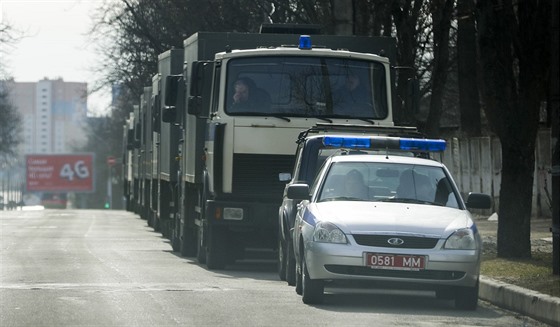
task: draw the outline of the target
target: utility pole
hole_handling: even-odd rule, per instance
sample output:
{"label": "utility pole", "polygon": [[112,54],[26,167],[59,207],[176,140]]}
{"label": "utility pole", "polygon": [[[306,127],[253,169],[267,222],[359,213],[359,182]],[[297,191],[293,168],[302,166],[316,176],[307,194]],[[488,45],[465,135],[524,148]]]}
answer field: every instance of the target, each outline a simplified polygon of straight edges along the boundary
{"label": "utility pole", "polygon": [[553,275],[560,275],[560,181],[560,96],[559,47],[559,18],[560,14],[559,5],[560,0],[553,0],[552,5],[551,38],[552,42],[551,49],[551,100],[550,107],[552,112],[551,131],[551,152],[552,198],[552,226],[551,230],[553,238]]}

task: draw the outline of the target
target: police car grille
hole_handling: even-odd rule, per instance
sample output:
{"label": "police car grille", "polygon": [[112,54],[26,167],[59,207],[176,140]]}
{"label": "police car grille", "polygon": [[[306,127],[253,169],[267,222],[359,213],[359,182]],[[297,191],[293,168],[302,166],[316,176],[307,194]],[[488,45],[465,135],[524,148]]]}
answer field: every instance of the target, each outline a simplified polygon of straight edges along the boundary
{"label": "police car grille", "polygon": [[[373,235],[353,234],[354,239],[359,245],[377,247],[396,248],[419,249],[430,249],[435,247],[439,239],[438,238],[418,237],[409,236],[391,235]],[[400,239],[404,242],[400,245],[388,243],[390,239],[396,239],[394,238]]]}
{"label": "police car grille", "polygon": [[279,173],[292,173],[295,157],[291,155],[258,155],[236,154],[233,159],[233,193],[237,196],[245,197],[255,199],[266,199],[281,200],[286,182],[279,181],[278,177]]}

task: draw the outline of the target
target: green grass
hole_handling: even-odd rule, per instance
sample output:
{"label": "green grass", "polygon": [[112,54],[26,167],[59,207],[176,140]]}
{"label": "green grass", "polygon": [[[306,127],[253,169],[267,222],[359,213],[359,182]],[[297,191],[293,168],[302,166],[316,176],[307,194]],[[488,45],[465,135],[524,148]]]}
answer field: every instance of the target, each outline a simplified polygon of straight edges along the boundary
{"label": "green grass", "polygon": [[534,252],[531,259],[509,259],[499,258],[494,254],[484,254],[481,266],[481,274],[494,279],[529,289],[537,291],[544,294],[548,294],[556,297],[560,297],[560,276],[552,274],[552,253]]}

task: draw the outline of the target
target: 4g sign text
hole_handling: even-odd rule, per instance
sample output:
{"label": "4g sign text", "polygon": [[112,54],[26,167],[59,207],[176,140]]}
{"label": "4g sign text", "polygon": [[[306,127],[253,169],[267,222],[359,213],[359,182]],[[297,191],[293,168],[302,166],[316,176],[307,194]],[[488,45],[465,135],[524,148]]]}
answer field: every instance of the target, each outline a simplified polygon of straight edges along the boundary
{"label": "4g sign text", "polygon": [[55,192],[94,192],[93,181],[93,154],[64,154],[60,155],[26,155],[26,191],[32,191]]}

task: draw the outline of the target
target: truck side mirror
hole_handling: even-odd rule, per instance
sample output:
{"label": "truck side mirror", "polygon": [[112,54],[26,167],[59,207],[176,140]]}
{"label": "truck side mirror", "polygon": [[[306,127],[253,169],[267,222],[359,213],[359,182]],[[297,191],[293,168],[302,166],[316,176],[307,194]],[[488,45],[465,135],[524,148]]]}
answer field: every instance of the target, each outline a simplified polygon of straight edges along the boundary
{"label": "truck side mirror", "polygon": [[127,147],[126,145],[127,150],[133,150],[135,146],[134,138],[134,130],[132,129],[128,129],[127,134]]}
{"label": "truck side mirror", "polygon": [[138,121],[135,125],[134,132],[135,130],[134,136],[135,144],[137,143],[139,147],[140,143],[141,137],[141,125]]}
{"label": "truck side mirror", "polygon": [[162,121],[168,123],[170,123],[175,122],[176,116],[176,107],[165,107],[162,111]]}
{"label": "truck side mirror", "polygon": [[165,94],[164,103],[166,107],[175,107],[177,103],[177,99],[179,94],[179,87],[180,83],[183,79],[182,80],[182,75],[167,75],[165,81]]}
{"label": "truck side mirror", "polygon": [[188,101],[188,113],[197,116],[202,114],[203,108],[207,108],[203,100],[209,101],[209,96],[208,91],[212,88],[203,86],[209,85],[212,80],[213,66],[211,61],[194,61],[191,65],[190,90]]}
{"label": "truck side mirror", "polygon": [[161,133],[161,121],[160,98],[159,94],[156,94],[152,99],[152,117],[153,131],[157,133]]}

